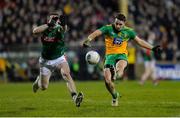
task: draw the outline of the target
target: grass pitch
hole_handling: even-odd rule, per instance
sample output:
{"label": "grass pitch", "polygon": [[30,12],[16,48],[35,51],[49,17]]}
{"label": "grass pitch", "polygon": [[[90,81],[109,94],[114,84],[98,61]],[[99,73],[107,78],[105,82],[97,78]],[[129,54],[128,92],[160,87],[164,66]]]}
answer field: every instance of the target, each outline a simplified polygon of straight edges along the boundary
{"label": "grass pitch", "polygon": [[31,116],[29,117],[38,116],[48,116],[46,117],[55,116],[75,116],[73,117],[94,116],[96,117],[101,116],[107,116],[105,117],[114,116],[163,116],[161,117],[169,116],[180,117],[180,81],[163,81],[157,86],[153,86],[149,81],[143,86],[138,85],[137,81],[129,81],[123,82],[121,81],[115,85],[117,89],[122,95],[122,98],[119,99],[119,107],[111,107],[111,97],[105,88],[104,82],[100,81],[96,82],[76,82],[78,90],[83,91],[85,97],[81,107],[77,108],[73,102],[68,91],[67,90],[65,82],[61,82],[51,83],[47,91],[39,91],[35,95],[32,91],[32,83],[16,83],[0,84],[0,116]]}

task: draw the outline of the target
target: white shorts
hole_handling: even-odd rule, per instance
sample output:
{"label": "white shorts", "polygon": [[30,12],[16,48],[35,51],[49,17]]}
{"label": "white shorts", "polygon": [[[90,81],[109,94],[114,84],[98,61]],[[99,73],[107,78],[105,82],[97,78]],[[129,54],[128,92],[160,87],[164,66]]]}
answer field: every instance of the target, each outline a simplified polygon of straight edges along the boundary
{"label": "white shorts", "polygon": [[56,59],[52,60],[48,60],[44,59],[41,57],[39,58],[40,70],[40,74],[42,75],[46,75],[44,76],[51,74],[54,70],[54,69],[58,67],[58,65],[62,63],[67,62],[67,61],[64,55]]}
{"label": "white shorts", "polygon": [[156,68],[155,64],[156,66],[155,60],[150,60],[152,61],[145,61],[145,69],[147,69],[151,71],[152,73],[152,75],[151,75],[153,79],[156,79]]}
{"label": "white shorts", "polygon": [[150,60],[152,61],[145,61],[145,68],[155,69],[155,60]]}

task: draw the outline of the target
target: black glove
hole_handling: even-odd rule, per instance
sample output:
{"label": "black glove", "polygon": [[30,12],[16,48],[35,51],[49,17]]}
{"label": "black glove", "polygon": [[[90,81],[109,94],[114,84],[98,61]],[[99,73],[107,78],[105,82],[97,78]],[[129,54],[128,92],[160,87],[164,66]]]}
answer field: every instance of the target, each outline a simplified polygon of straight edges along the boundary
{"label": "black glove", "polygon": [[163,50],[162,49],[160,46],[161,45],[158,45],[152,48],[153,53],[154,51],[155,56],[160,56]]}
{"label": "black glove", "polygon": [[60,21],[60,25],[64,27],[66,24],[66,19],[65,15],[60,15],[59,19]]}
{"label": "black glove", "polygon": [[50,18],[50,19],[47,24],[48,26],[52,28],[53,27],[56,25],[56,21],[57,21],[59,17],[54,17]]}
{"label": "black glove", "polygon": [[86,47],[91,47],[90,42],[91,41],[87,38],[88,39],[84,40],[83,45],[83,47],[88,48]]}

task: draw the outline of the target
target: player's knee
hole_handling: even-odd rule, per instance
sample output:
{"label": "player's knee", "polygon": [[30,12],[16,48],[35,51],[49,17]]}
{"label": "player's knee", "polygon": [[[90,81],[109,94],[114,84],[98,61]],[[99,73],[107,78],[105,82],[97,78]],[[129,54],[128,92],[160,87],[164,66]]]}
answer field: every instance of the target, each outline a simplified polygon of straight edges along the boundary
{"label": "player's knee", "polygon": [[105,80],[111,79],[109,78],[111,77],[110,73],[105,71],[104,74]]}
{"label": "player's knee", "polygon": [[107,84],[111,83],[111,78],[107,76],[105,76],[104,75],[105,81]]}
{"label": "player's knee", "polygon": [[70,73],[71,72],[63,72],[62,75],[64,78],[69,78],[71,76]]}
{"label": "player's knee", "polygon": [[61,69],[61,73],[63,77],[68,78],[66,77],[70,76],[70,70],[68,69]]}
{"label": "player's knee", "polygon": [[117,71],[117,77],[120,78],[123,76],[123,71],[119,71],[121,70]]}
{"label": "player's knee", "polygon": [[111,72],[110,73],[110,68],[109,67],[105,67],[104,70],[104,76],[107,77],[105,76],[110,76]]}
{"label": "player's knee", "polygon": [[63,79],[67,81],[68,82],[69,82],[73,81],[69,71],[65,72],[63,72],[62,75]]}

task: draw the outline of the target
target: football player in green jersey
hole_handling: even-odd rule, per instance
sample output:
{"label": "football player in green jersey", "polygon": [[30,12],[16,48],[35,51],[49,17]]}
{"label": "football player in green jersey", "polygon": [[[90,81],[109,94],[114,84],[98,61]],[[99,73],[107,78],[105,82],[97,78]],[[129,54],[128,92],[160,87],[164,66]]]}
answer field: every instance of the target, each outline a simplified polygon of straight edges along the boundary
{"label": "football player in green jersey", "polygon": [[[159,81],[158,83],[158,77],[157,79],[155,72],[156,74],[156,63],[154,55],[152,51],[151,50],[147,50],[146,49],[142,50],[142,55],[144,59],[144,72],[142,74],[141,79],[139,83],[142,85],[143,85],[148,78],[151,77],[152,81],[154,85],[158,85]],[[152,44],[154,44],[155,40],[155,34],[153,32],[149,32],[149,35],[147,41],[148,42]]]}
{"label": "football player in green jersey", "polygon": [[41,38],[42,46],[42,51],[40,59],[39,57],[40,69],[40,73],[36,80],[33,84],[33,91],[36,93],[38,89],[45,90],[48,88],[49,80],[51,75],[54,70],[54,69],[58,69],[61,73],[63,78],[66,80],[67,84],[67,86],[75,103],[77,107],[79,107],[83,99],[83,95],[82,92],[77,93],[75,84],[70,74],[70,69],[66,59],[64,55],[66,48],[64,40],[64,35],[67,29],[67,26],[65,21],[65,17],[62,13],[56,12],[52,12],[49,17],[48,23],[34,28],[33,31],[34,34],[42,34]]}
{"label": "football player in green jersey", "polygon": [[[119,94],[115,89],[114,83],[113,82],[115,79],[117,77],[120,78],[123,76],[124,70],[126,67],[128,63],[127,61],[128,59],[128,54],[127,47],[128,41],[133,40],[139,45],[144,48],[151,50],[155,52],[155,54],[159,54],[161,51],[161,50],[160,46],[158,46],[152,47],[154,46],[150,44],[138,37],[133,29],[130,28],[125,26],[126,18],[124,15],[119,13],[120,14],[117,14],[113,23],[108,25],[103,26],[92,33],[90,34],[86,40],[84,40],[83,45],[85,47],[90,47],[90,42],[100,35],[105,35],[105,41],[106,53],[105,57],[104,70],[105,84],[107,89],[110,93],[112,96],[112,106],[118,106],[118,98]],[[117,75],[116,77],[114,75]]]}

